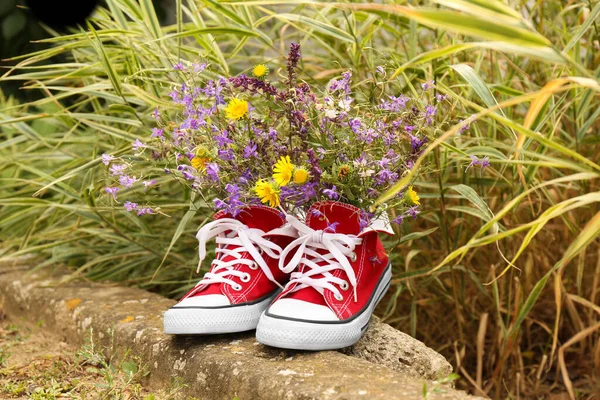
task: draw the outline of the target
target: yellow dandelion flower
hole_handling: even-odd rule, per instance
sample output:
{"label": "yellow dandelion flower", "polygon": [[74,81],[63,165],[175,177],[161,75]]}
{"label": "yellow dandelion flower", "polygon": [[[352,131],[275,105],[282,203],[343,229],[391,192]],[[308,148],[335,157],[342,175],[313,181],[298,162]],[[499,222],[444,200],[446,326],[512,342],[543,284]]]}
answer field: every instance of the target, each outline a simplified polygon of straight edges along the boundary
{"label": "yellow dandelion flower", "polygon": [[279,187],[273,182],[263,180],[259,180],[255,185],[254,190],[257,195],[262,203],[268,204],[272,207],[278,207],[280,204],[280,196],[279,198],[280,191]]}
{"label": "yellow dandelion flower", "polygon": [[230,100],[225,109],[226,117],[231,120],[235,120],[236,121],[244,117],[248,112],[248,102],[237,98],[232,98],[234,99]]}
{"label": "yellow dandelion flower", "polygon": [[266,65],[262,64],[255,65],[252,71],[253,76],[257,78],[263,78],[269,73],[269,69]]}
{"label": "yellow dandelion flower", "polygon": [[210,158],[206,157],[199,157],[197,156],[192,158],[190,162],[191,162],[192,167],[199,171],[203,171],[206,169],[206,165],[210,160]]}
{"label": "yellow dandelion flower", "polygon": [[405,197],[411,204],[416,205],[420,205],[420,198],[416,191],[413,188],[413,186],[409,186],[409,187],[405,194]]}
{"label": "yellow dandelion flower", "polygon": [[309,175],[309,172],[303,167],[299,167],[294,171],[293,176],[293,182],[296,184],[301,184],[305,183],[308,179]]}
{"label": "yellow dandelion flower", "polygon": [[273,170],[274,171],[273,178],[279,186],[284,186],[288,184],[292,180],[293,174],[295,167],[291,162],[290,156],[282,156],[278,162],[274,165]]}

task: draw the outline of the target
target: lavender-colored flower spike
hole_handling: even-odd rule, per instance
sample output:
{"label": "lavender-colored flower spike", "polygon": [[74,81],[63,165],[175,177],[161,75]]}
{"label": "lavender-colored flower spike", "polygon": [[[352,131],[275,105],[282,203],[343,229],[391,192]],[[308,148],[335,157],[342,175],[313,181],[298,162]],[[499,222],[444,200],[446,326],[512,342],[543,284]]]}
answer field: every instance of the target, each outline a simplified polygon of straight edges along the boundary
{"label": "lavender-colored flower spike", "polygon": [[138,139],[136,139],[135,142],[132,143],[132,147],[134,151],[138,151],[141,149],[147,148],[146,147],[146,145]]}
{"label": "lavender-colored flower spike", "polygon": [[106,154],[102,154],[101,159],[102,161],[105,165],[109,165],[110,162],[115,159],[115,157],[111,155]]}
{"label": "lavender-colored flower spike", "polygon": [[124,203],[124,207],[127,212],[132,212],[130,211],[136,210],[138,209],[138,205],[139,204],[128,201]]}
{"label": "lavender-colored flower spike", "polygon": [[299,61],[301,57],[300,48],[300,44],[295,43],[291,43],[290,48],[288,55],[287,62],[287,66],[288,78],[287,83],[290,88],[296,87],[296,69]]}
{"label": "lavender-colored flower spike", "polygon": [[116,194],[120,189],[117,187],[106,187],[105,189],[106,193],[107,193],[111,195],[115,201],[117,200],[116,195]]}
{"label": "lavender-colored flower spike", "polygon": [[119,178],[119,183],[123,186],[127,188],[130,188],[137,180],[137,178],[128,176],[126,175],[121,175]]}
{"label": "lavender-colored flower spike", "polygon": [[126,168],[126,165],[122,164],[114,164],[116,165],[112,165],[109,170],[111,174],[111,175],[116,176],[122,175],[124,172]]}
{"label": "lavender-colored flower spike", "polygon": [[153,212],[152,208],[144,207],[146,208],[139,208],[137,212],[137,216],[140,216],[148,214],[152,214]]}

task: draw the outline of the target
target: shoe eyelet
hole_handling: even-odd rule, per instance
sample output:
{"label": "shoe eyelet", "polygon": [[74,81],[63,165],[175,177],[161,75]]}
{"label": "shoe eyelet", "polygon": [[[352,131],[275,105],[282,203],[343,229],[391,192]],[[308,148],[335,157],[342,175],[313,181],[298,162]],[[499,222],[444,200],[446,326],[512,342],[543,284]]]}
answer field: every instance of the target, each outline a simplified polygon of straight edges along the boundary
{"label": "shoe eyelet", "polygon": [[259,267],[257,263],[256,262],[252,262],[252,264],[248,267],[252,270],[257,270]]}
{"label": "shoe eyelet", "polygon": [[240,291],[242,290],[242,286],[238,284],[239,285],[234,285],[233,284],[232,289],[236,291]]}
{"label": "shoe eyelet", "polygon": [[344,281],[341,285],[340,283],[340,288],[345,291],[349,289],[349,285],[348,282]]}
{"label": "shoe eyelet", "polygon": [[245,283],[249,282],[251,278],[251,275],[247,273],[241,277],[240,280]]}
{"label": "shoe eyelet", "polygon": [[350,256],[350,260],[353,262],[356,262],[357,258],[357,254],[354,252],[352,252]]}
{"label": "shoe eyelet", "polygon": [[337,295],[339,294],[335,294],[334,297],[337,301],[341,301],[343,300],[343,296],[341,294]]}

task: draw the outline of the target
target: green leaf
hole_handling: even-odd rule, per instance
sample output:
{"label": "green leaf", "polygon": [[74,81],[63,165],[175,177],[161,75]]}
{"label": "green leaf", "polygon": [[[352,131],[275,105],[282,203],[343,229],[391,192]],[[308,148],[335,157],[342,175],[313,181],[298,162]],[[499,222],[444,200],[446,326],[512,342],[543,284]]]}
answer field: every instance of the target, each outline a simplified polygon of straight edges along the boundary
{"label": "green leaf", "polygon": [[121,368],[124,373],[130,377],[134,375],[138,372],[138,368],[137,364],[131,361],[126,361],[121,364]]}
{"label": "green leaf", "polygon": [[458,64],[457,65],[453,65],[449,66],[457,72],[470,84],[473,89],[483,101],[487,107],[495,107],[498,103],[486,84],[483,80],[473,69],[473,68],[466,64]]}
{"label": "green leaf", "polygon": [[418,239],[429,235],[434,232],[439,228],[437,227],[428,230],[419,232],[415,232],[402,236],[400,240],[399,239],[399,244],[401,244],[409,241]]}

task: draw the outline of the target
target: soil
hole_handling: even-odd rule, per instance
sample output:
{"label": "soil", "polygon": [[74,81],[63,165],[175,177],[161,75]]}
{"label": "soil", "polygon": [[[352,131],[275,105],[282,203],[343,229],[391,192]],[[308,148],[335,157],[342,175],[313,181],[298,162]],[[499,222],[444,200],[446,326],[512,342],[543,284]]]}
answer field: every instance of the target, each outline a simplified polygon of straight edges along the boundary
{"label": "soil", "polygon": [[108,359],[103,355],[106,349],[98,349],[90,341],[80,348],[70,345],[44,328],[44,322],[40,321],[33,325],[18,317],[4,314],[0,309],[0,399],[124,399],[158,400],[163,399],[179,399],[177,385],[158,393],[149,393],[137,382],[145,375],[145,368],[137,363],[134,358],[117,361]]}

